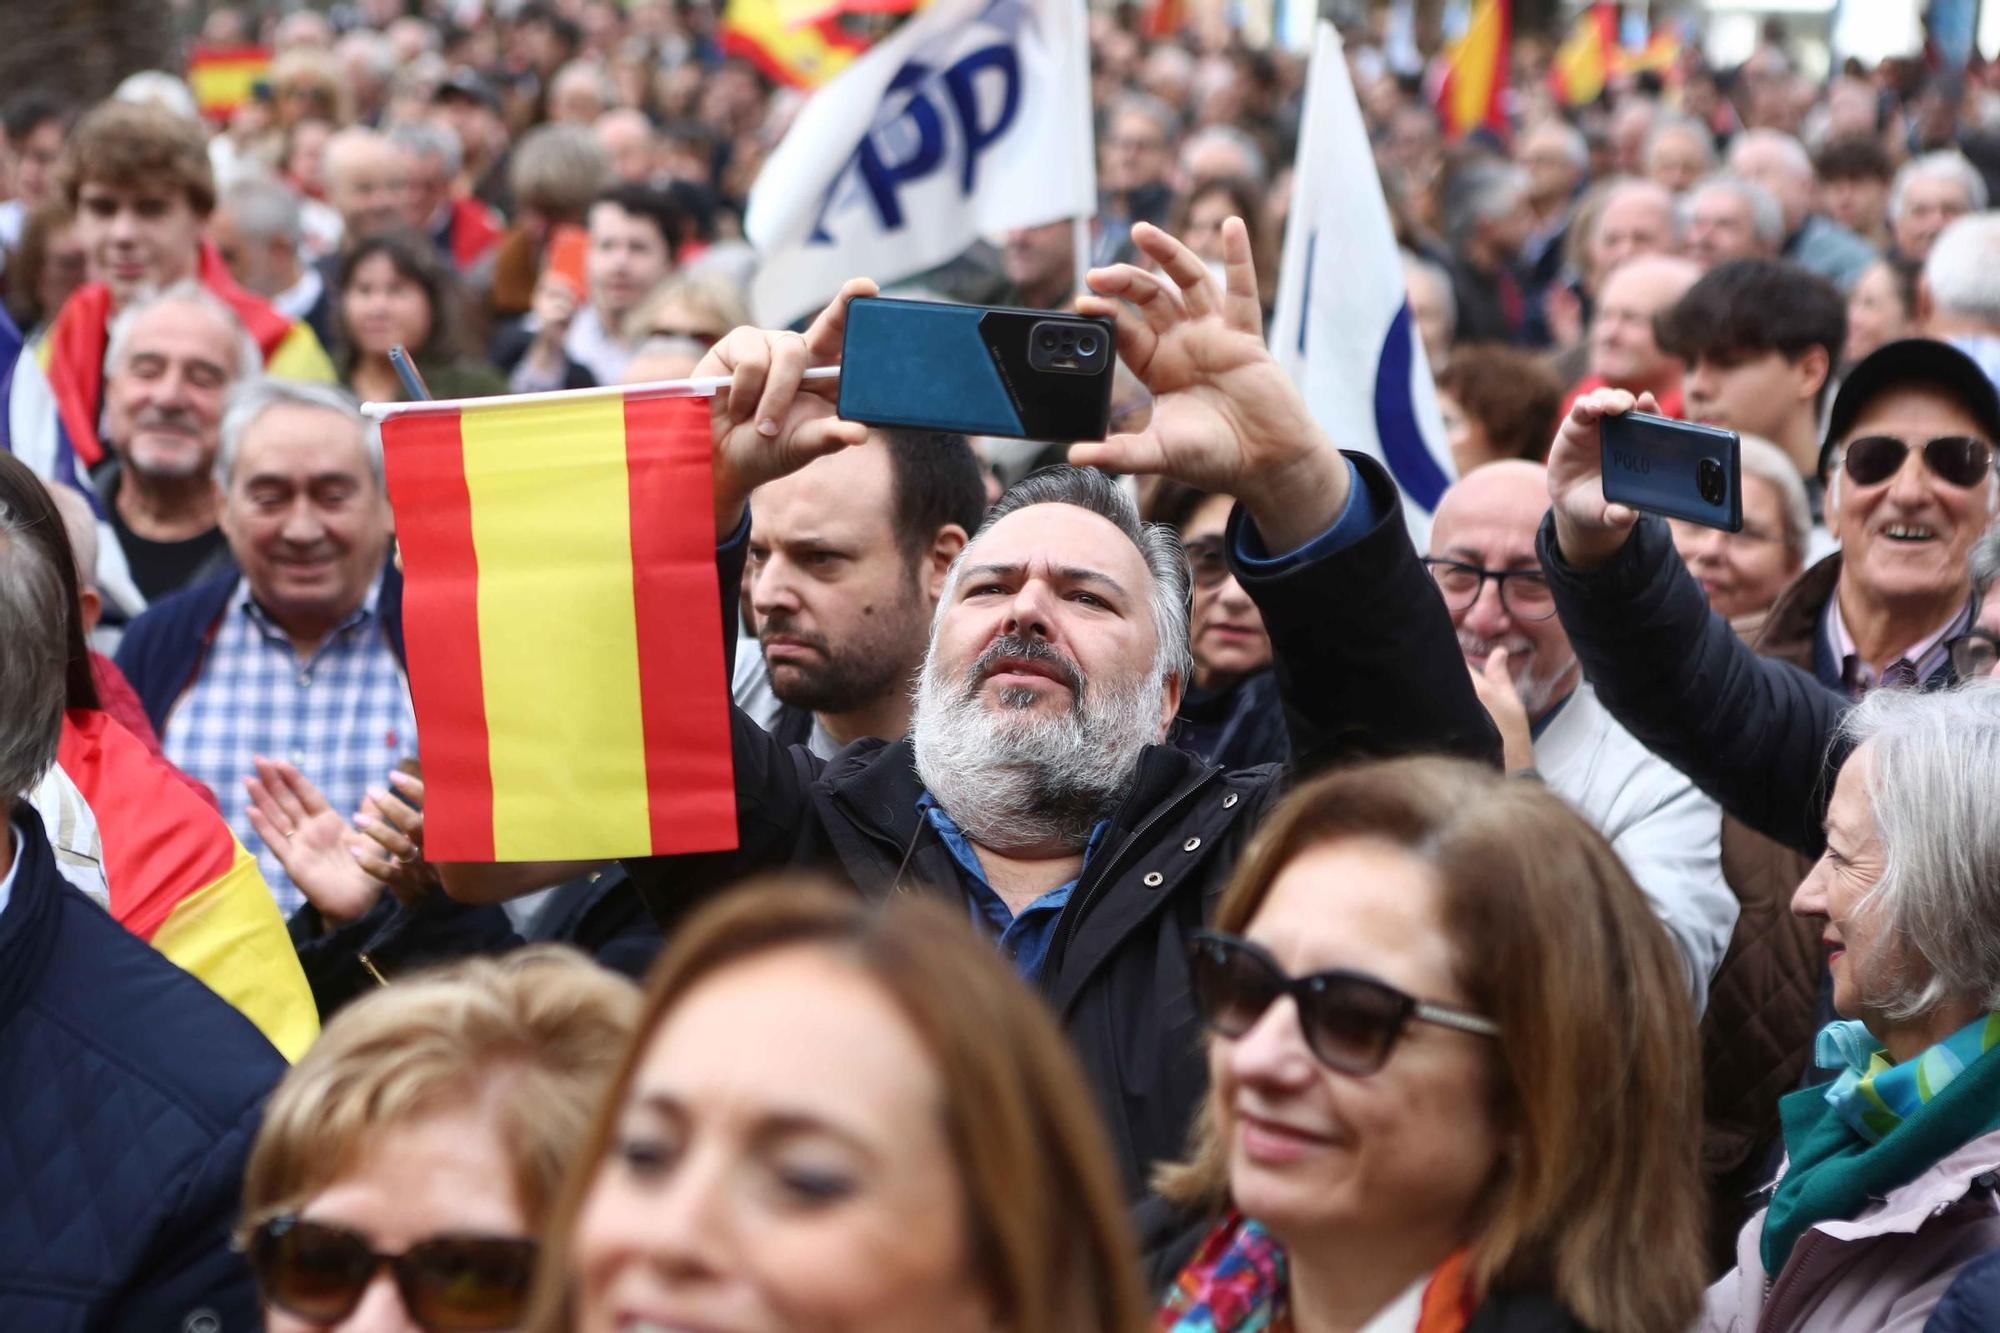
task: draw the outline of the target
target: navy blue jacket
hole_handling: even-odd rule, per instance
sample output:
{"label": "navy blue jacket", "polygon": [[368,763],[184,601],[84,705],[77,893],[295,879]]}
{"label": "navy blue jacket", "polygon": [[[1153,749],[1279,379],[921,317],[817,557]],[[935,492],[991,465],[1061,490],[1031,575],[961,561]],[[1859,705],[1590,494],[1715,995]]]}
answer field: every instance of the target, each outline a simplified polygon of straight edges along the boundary
{"label": "navy blue jacket", "polygon": [[13,815],[22,850],[10,900],[0,915],[0,1175],[0,1329],[54,1333],[90,1329],[246,1332],[262,1327],[250,1272],[229,1241],[238,1217],[243,1170],[267,1093],[286,1070],[284,1060],[245,1017],[62,881],[37,816],[22,803]]}
{"label": "navy blue jacket", "polygon": [[[156,734],[165,737],[168,717],[177,701],[194,682],[240,576],[234,573],[193,585],[158,602],[129,624],[114,660],[137,694]],[[407,670],[401,607],[402,578],[392,561],[385,563],[377,604],[392,651]]]}
{"label": "navy blue jacket", "polygon": [[1960,1269],[1924,1326],[1925,1333],[1987,1333],[2000,1325],[2000,1252],[1975,1261]]}

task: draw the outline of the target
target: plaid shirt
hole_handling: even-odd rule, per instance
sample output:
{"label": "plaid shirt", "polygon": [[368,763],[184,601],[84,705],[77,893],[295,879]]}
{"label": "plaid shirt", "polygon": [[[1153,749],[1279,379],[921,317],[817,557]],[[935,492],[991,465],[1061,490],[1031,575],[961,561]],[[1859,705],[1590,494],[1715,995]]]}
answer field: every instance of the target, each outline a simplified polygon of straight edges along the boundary
{"label": "plaid shirt", "polygon": [[1876,687],[1920,688],[1949,663],[1951,643],[1969,629],[1976,607],[1971,600],[1942,627],[1905,651],[1879,674],[1860,656],[1845,625],[1836,596],[1828,601],[1824,624],[1828,644],[1842,672],[1842,684],[1850,699],[1857,700]]}
{"label": "plaid shirt", "polygon": [[361,606],[303,662],[287,637],[253,601],[246,580],[232,595],[195,681],[169,717],[162,744],[170,761],[212,788],[235,835],[254,853],[283,913],[288,916],[305,901],[277,859],[250,827],[244,778],[254,774],[253,756],[289,760],[322,791],[334,809],[351,818],[370,786],[382,786],[396,762],[416,754],[415,720],[404,677],[382,630],[374,586]]}

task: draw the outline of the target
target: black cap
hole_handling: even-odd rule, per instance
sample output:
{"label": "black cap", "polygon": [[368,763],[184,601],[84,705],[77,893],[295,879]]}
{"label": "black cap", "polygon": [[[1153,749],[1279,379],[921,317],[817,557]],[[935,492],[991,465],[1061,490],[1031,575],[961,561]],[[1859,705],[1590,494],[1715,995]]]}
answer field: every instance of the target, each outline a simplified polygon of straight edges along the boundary
{"label": "black cap", "polygon": [[1834,399],[1819,462],[1820,472],[1824,477],[1834,447],[1847,436],[1866,407],[1885,391],[1916,385],[1945,393],[1978,423],[1988,441],[2000,447],[2000,393],[1975,360],[1948,342],[1926,338],[1910,338],[1887,343],[1854,365],[1842,382]]}
{"label": "black cap", "polygon": [[496,112],[500,110],[498,98],[489,82],[470,66],[461,65],[453,68],[435,90],[432,100],[441,102],[456,97],[477,102]]}

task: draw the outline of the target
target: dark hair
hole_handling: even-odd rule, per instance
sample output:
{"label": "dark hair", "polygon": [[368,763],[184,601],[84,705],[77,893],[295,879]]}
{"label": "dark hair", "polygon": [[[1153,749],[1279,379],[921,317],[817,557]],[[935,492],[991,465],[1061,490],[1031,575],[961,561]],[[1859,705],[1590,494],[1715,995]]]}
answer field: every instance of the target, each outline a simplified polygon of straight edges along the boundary
{"label": "dark hair", "polygon": [[77,207],[80,189],[89,181],[118,189],[171,189],[181,191],[194,212],[205,219],[213,210],[217,193],[202,126],[177,113],[151,104],[109,101],[95,107],[70,134],[57,175],[59,192],[73,210]]}
{"label": "dark hair", "polygon": [[1700,358],[1732,359],[1775,351],[1794,362],[1814,347],[1824,348],[1830,366],[1839,365],[1847,331],[1845,302],[1838,290],[1825,279],[1787,261],[1747,258],[1724,263],[1703,276],[1675,304],[1655,315],[1655,338],[1662,351],[1691,363]]}
{"label": "dark hair", "polygon": [[1840,181],[1870,179],[1886,184],[1893,179],[1895,166],[1880,140],[1870,135],[1845,135],[1828,140],[1814,157],[1815,173],[1821,181]]}
{"label": "dark hair", "polygon": [[600,190],[591,202],[591,209],[608,204],[625,213],[651,222],[660,235],[671,259],[677,258],[686,230],[687,220],[681,207],[665,189],[638,182],[620,182]]}
{"label": "dark hair", "polygon": [[78,566],[65,523],[46,487],[27,465],[6,450],[0,450],[0,514],[13,516],[17,532],[39,545],[53,568],[61,588],[63,623],[59,631],[66,657],[64,709],[96,709],[101,706],[94,679],[80,611]]}
{"label": "dark hair", "polygon": [[1920,283],[1924,267],[1921,262],[1896,254],[1890,254],[1877,261],[1888,269],[1895,295],[1906,318],[1911,317],[1916,313]]}
{"label": "dark hair", "polygon": [[892,479],[892,527],[897,545],[907,562],[914,564],[931,546],[939,529],[956,524],[969,536],[978,530],[986,510],[984,478],[968,439],[962,434],[893,429],[880,430],[889,455]]}
{"label": "dark hair", "polygon": [[1197,510],[1214,494],[1169,477],[1160,477],[1145,497],[1142,506],[1142,516],[1146,521],[1163,525],[1177,532],[1182,532]]}
{"label": "dark hair", "polygon": [[1562,384],[1540,356],[1496,343],[1455,347],[1444,369],[1437,374],[1437,389],[1448,394],[1484,428],[1490,448],[1497,457],[1544,461],[1556,428],[1563,397]]}
{"label": "dark hair", "polygon": [[43,94],[30,92],[9,100],[0,116],[0,123],[10,144],[18,146],[20,141],[44,125],[53,122],[60,124],[67,122],[69,113],[64,105]]}
{"label": "dark hair", "polygon": [[451,323],[456,294],[452,276],[437,255],[429,238],[404,227],[365,235],[343,256],[340,269],[338,298],[334,304],[334,318],[343,380],[351,372],[358,356],[344,313],[344,300],[364,260],[380,255],[387,258],[398,275],[418,285],[424,292],[431,313],[430,330],[423,345],[409,350],[414,360],[425,363],[452,360],[458,355]]}

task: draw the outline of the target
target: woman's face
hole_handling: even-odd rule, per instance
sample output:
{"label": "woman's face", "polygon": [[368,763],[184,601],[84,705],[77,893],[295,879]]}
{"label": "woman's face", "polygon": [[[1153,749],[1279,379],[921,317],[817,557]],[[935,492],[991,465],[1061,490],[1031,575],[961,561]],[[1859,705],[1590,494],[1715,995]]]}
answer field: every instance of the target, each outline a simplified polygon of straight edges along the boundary
{"label": "woman's face", "polygon": [[343,316],[359,350],[370,355],[384,355],[398,343],[416,353],[430,338],[432,317],[428,299],[422,286],[399,273],[387,255],[378,253],[369,255],[357,266],[343,297]]}
{"label": "woman's face", "polygon": [[962,1190],[944,1126],[944,1090],[934,1063],[903,1014],[875,983],[823,947],[799,946],[769,952],[715,972],[682,998],[653,1036],[634,1075],[613,1141],[577,1220],[571,1271],[581,1333],[652,1327],[722,1333],[977,1333],[992,1326],[970,1267]]}
{"label": "woman's face", "polygon": [[1887,264],[1878,262],[1868,268],[1856,282],[1848,301],[1849,330],[1846,351],[1849,365],[1854,364],[1886,343],[1910,336],[1915,332],[1914,321],[1897,294],[1895,280]]}
{"label": "woman's face", "polygon": [[1438,399],[1448,446],[1453,456],[1455,468],[1460,478],[1486,463],[1495,461],[1491,443],[1483,423],[1463,408],[1454,397],[1440,389]]}
{"label": "woman's face", "polygon": [[[1238,1040],[1215,1036],[1210,1047],[1211,1093],[1226,1148],[1232,1196],[1242,1212],[1266,1225],[1289,1248],[1336,1243],[1360,1233],[1406,1237],[1413,1253],[1443,1253],[1469,1239],[1470,1218],[1501,1157],[1504,1135],[1494,1116],[1498,1045],[1490,1039],[1427,1023],[1410,1022],[1379,1072],[1363,1077],[1344,1075],[1319,1062],[1303,1039],[1295,1003],[1283,996]],[[1407,852],[1379,840],[1347,838],[1312,846],[1282,869],[1244,935],[1266,948],[1292,977],[1338,968],[1363,972],[1421,999],[1467,1010],[1443,924],[1440,889],[1429,867]]]}
{"label": "woman's face", "polygon": [[1826,850],[1796,891],[1791,906],[1795,916],[1824,920],[1822,939],[1833,984],[1833,1006],[1842,1017],[1868,1020],[1894,997],[1897,956],[1878,914],[1864,908],[1865,897],[1883,876],[1887,860],[1868,795],[1873,765],[1873,746],[1864,742],[1840,768],[1826,814]]}
{"label": "woman's face", "polygon": [[[474,1106],[446,1110],[378,1133],[353,1168],[298,1210],[301,1219],[358,1232],[375,1252],[394,1256],[433,1236],[470,1233],[505,1238],[529,1238],[534,1234],[515,1189],[513,1164],[490,1116]],[[336,1326],[301,1320],[267,1305],[266,1333],[418,1333],[419,1327],[405,1308],[388,1267],[377,1269],[355,1310]]]}
{"label": "woman's face", "polygon": [[[1225,572],[1219,583],[1202,587],[1201,568],[1196,568],[1190,629],[1197,683],[1207,688],[1223,688],[1272,663],[1272,647],[1259,610],[1232,574]],[[1233,502],[1227,495],[1211,495],[1195,510],[1181,531],[1182,541],[1195,544],[1190,553],[1199,556],[1204,547],[1213,547],[1218,556],[1224,549],[1226,525]]]}

